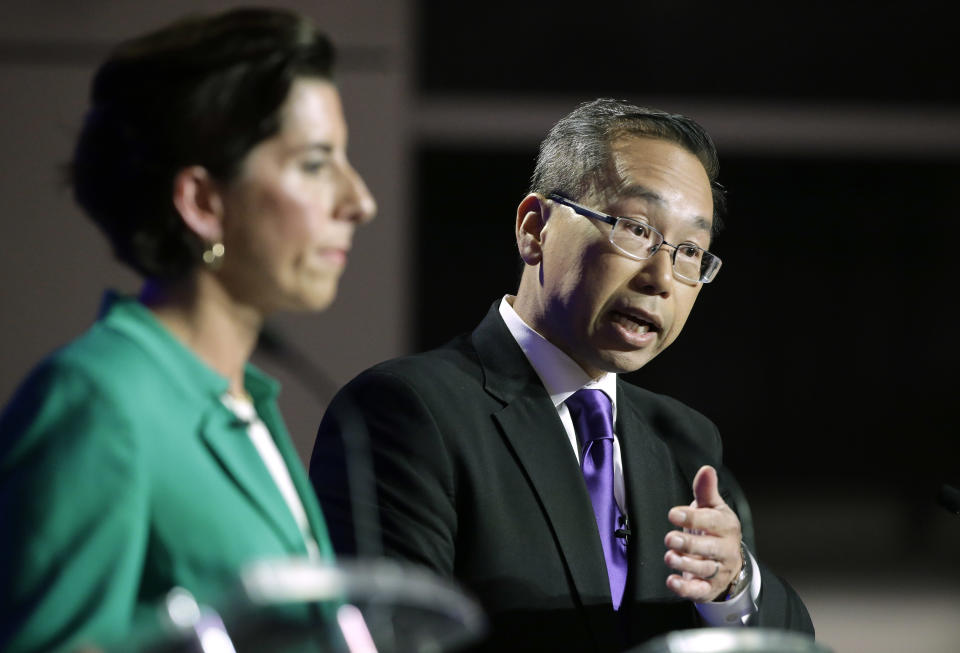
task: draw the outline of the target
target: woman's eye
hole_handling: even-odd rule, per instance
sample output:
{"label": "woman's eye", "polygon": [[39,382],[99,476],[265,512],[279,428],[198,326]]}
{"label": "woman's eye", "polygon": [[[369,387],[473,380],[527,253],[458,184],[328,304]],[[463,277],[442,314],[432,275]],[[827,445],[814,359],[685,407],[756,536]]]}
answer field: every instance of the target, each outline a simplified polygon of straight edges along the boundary
{"label": "woman's eye", "polygon": [[328,162],[325,160],[309,160],[311,161],[306,161],[301,164],[301,169],[305,172],[311,174],[316,174],[326,167]]}
{"label": "woman's eye", "polygon": [[683,256],[692,259],[701,259],[703,250],[697,246],[689,244],[682,244],[678,246],[678,253]]}

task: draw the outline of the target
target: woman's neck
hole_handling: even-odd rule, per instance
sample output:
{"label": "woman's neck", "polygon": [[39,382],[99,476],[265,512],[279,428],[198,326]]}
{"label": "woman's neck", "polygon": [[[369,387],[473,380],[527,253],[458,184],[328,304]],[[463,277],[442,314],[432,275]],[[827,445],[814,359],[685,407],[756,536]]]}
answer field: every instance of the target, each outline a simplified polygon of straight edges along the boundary
{"label": "woman's neck", "polygon": [[229,380],[229,391],[239,396],[245,393],[243,382],[245,365],[254,350],[263,321],[263,315],[251,307],[237,303],[212,274],[200,270],[185,279],[172,282],[147,281],[140,294],[140,301],[184,344],[209,366]]}

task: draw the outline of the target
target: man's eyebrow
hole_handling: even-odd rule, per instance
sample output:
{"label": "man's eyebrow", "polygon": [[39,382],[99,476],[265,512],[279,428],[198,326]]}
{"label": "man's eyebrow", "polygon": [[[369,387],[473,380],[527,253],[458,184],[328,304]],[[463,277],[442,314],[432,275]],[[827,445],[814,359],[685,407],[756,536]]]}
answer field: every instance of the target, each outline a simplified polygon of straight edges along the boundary
{"label": "man's eyebrow", "polygon": [[663,197],[658,193],[642,185],[635,184],[620,187],[617,191],[617,196],[633,199],[646,199],[661,204],[664,202]]}
{"label": "man's eyebrow", "polygon": [[694,225],[700,229],[709,233],[712,233],[712,222],[706,218],[702,216],[697,216],[694,220]]}

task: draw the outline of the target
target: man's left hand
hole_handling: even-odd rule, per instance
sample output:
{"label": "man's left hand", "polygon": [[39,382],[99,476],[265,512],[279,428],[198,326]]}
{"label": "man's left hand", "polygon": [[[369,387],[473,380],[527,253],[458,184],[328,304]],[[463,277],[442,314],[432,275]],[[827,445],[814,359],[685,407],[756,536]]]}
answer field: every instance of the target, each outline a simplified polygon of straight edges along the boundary
{"label": "man's left hand", "polygon": [[668,512],[668,521],[684,530],[669,531],[664,540],[668,549],[664,558],[667,566],[681,573],[668,576],[666,583],[669,589],[679,596],[695,602],[706,602],[722,598],[744,563],[741,556],[741,526],[738,517],[719,495],[717,471],[712,466],[703,466],[698,471],[693,482],[694,501],[689,506],[676,506]]}

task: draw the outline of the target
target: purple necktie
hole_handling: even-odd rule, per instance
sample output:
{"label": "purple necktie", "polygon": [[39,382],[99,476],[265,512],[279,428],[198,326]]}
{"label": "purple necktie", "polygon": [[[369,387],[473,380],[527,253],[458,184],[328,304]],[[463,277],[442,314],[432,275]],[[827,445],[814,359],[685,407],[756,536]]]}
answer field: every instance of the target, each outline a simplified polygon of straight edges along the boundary
{"label": "purple necktie", "polygon": [[620,609],[627,573],[626,542],[614,534],[624,520],[614,497],[614,482],[612,409],[610,400],[603,391],[581,389],[565,400],[583,450],[581,468],[594,511],[605,560],[614,610]]}

